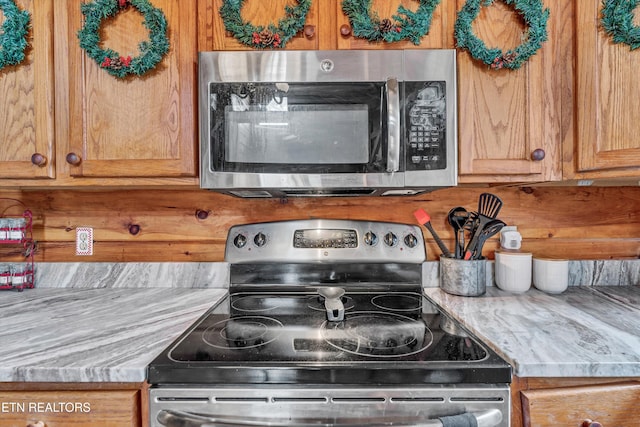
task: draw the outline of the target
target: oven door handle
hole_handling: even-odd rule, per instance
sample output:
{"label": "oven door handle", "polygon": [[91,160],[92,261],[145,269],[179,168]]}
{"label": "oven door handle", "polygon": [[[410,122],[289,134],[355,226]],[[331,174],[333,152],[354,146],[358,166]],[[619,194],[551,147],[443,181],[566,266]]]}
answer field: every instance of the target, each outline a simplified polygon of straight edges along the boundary
{"label": "oven door handle", "polygon": [[398,82],[396,78],[391,77],[387,79],[385,87],[387,103],[387,166],[386,171],[390,173],[398,172],[400,167],[400,149],[401,145],[400,140],[400,107]]}
{"label": "oven door handle", "polygon": [[158,414],[157,419],[160,424],[167,427],[387,427],[391,426],[401,427],[497,427],[503,420],[502,412],[498,409],[492,409],[484,411],[471,412],[429,420],[406,423],[383,422],[373,419],[353,420],[349,422],[315,419],[259,420],[243,419],[239,417],[218,417],[171,410],[161,410]]}

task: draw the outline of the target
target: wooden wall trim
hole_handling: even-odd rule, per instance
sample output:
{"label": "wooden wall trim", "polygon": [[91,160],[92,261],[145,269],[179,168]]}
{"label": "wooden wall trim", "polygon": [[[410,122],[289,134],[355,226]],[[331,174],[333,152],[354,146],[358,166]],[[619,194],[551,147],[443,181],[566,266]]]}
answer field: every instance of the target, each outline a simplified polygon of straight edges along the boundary
{"label": "wooden wall trim", "polygon": [[[479,194],[490,191],[503,199],[504,204],[499,217],[510,225],[516,225],[523,236],[522,248],[535,254],[576,259],[627,259],[640,258],[640,187],[618,187],[462,188],[458,187],[410,197],[300,198],[283,201],[276,199],[241,199],[202,190],[113,190],[101,191],[63,190],[53,191],[37,190],[0,192],[0,197],[9,197],[20,201],[34,213],[34,237],[38,242],[36,261],[58,262],[135,261],[222,261],[224,257],[224,244],[228,230],[232,225],[244,223],[311,218],[339,218],[414,223],[413,211],[421,207],[430,213],[433,226],[450,247],[453,243],[453,232],[446,222],[447,212],[457,205],[476,211]],[[94,257],[75,257],[75,227],[94,227]],[[436,260],[440,252],[430,234],[424,231],[429,260]],[[0,248],[0,260],[20,257],[20,248]],[[499,240],[495,237],[485,244],[485,256],[492,258]],[[195,214],[199,211],[207,212],[207,219],[201,219]],[[5,210],[6,203],[0,199],[0,213]]]}

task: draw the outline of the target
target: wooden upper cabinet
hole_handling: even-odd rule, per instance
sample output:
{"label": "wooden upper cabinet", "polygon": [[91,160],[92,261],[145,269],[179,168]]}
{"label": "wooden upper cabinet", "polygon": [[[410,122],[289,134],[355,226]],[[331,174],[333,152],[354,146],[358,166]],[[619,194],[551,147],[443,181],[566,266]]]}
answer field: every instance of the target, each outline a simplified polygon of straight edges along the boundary
{"label": "wooden upper cabinet", "polygon": [[[56,58],[60,59],[56,72],[57,95],[56,106],[60,113],[57,123],[59,169],[70,183],[108,183],[107,178],[132,178],[116,182],[124,184],[145,184],[144,178],[166,178],[195,177],[197,172],[196,79],[196,0],[153,0],[153,6],[162,10],[167,20],[170,50],[155,68],[142,76],[129,76],[122,80],[112,76],[104,70],[80,48],[77,33],[82,27],[81,0],[55,0]],[[139,42],[149,40],[149,31],[143,25],[144,17],[137,9],[132,7],[102,22],[100,32],[102,47],[112,49],[124,56],[139,56]]]}
{"label": "wooden upper cabinet", "polygon": [[[352,35],[349,19],[342,11],[341,0],[313,0],[303,29],[287,43],[285,49],[298,50],[366,49],[449,48],[453,48],[453,23],[455,19],[455,5],[450,2],[441,2],[435,9],[429,33],[422,38],[418,46],[409,41],[402,41],[393,43],[373,42]],[[224,0],[204,0],[199,3],[199,13],[198,18],[200,50],[253,50],[254,48],[244,45],[234,38],[232,34],[226,30],[219,12]],[[276,24],[284,16],[285,5],[295,6],[297,2],[290,0],[276,0],[267,2],[256,0],[251,1],[247,0],[242,3],[241,15],[244,20],[256,26],[266,26],[271,23]],[[415,0],[372,0],[371,10],[381,18],[392,17],[401,5],[411,10],[417,10],[419,2]]]}
{"label": "wooden upper cabinet", "polygon": [[[30,29],[27,38],[29,45],[25,52],[25,60],[18,65],[4,67],[0,72],[0,179],[9,178],[22,178],[26,179],[39,178],[49,179],[55,177],[54,99],[53,34],[51,30],[53,23],[53,0],[18,0],[16,3],[19,8],[30,13]],[[5,20],[0,11],[0,23]]]}
{"label": "wooden upper cabinet", "polygon": [[640,51],[636,50],[632,51],[627,44],[615,44],[600,24],[602,0],[582,0],[576,2],[576,47],[576,103],[575,116],[577,121],[574,151],[567,156],[570,161],[566,173],[569,177],[607,178],[612,177],[640,177],[640,140],[637,136],[640,132],[640,104],[639,100],[640,84],[638,73],[640,66]]}
{"label": "wooden upper cabinet", "polygon": [[[254,48],[241,43],[232,34],[226,30],[220,13],[220,9],[224,2],[223,0],[200,0],[198,6],[199,24],[199,50],[255,50]],[[276,25],[284,17],[286,5],[295,7],[297,2],[289,0],[282,0],[258,1],[242,1],[241,15],[244,21],[256,26],[266,27],[270,24]],[[303,29],[287,42],[284,49],[291,50],[308,50],[327,49],[326,40],[322,40],[319,18],[322,1],[314,0],[311,4]],[[326,5],[322,13],[326,15]]]}
{"label": "wooden upper cabinet", "polygon": [[[573,61],[565,48],[571,44],[572,36],[565,32],[566,22],[571,19],[571,2],[544,1],[545,6],[551,10],[548,25],[548,39],[536,53],[518,70],[505,69],[495,70],[473,58],[468,51],[458,50],[459,148],[459,174],[461,183],[527,182],[560,180],[562,176],[562,144],[564,137],[561,111],[563,96],[567,95],[563,90],[563,76],[556,64]],[[519,45],[526,27],[517,10],[501,2],[495,2],[490,5],[482,7],[479,16],[472,24],[474,33],[489,47],[498,47],[504,52]],[[466,1],[458,0],[457,5],[460,10]]]}
{"label": "wooden upper cabinet", "polygon": [[[391,49],[454,48],[453,27],[455,20],[455,2],[449,1],[441,1],[434,10],[429,32],[421,38],[419,46],[408,40],[390,43],[384,42],[371,42],[366,39],[353,36],[348,16],[342,10],[341,1],[337,0],[335,4],[336,8],[335,12],[336,20],[335,27],[330,30],[337,41],[337,48],[342,49]],[[398,7],[403,6],[408,9],[414,11],[418,10],[419,2],[412,0],[372,0],[371,5],[371,13],[382,19],[387,18],[393,20],[393,16],[397,14]]]}

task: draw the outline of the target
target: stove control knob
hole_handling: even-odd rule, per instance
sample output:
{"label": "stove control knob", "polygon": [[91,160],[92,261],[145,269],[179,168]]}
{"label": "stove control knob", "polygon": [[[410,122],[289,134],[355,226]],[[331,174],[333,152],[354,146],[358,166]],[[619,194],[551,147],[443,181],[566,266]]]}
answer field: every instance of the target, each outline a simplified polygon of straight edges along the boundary
{"label": "stove control knob", "polygon": [[374,246],[378,243],[378,238],[376,234],[371,231],[368,231],[364,236],[364,243],[369,246]]}
{"label": "stove control knob", "polygon": [[238,234],[234,239],[233,242],[236,247],[241,249],[242,248],[246,245],[247,241],[247,237],[242,234]]}
{"label": "stove control knob", "polygon": [[265,245],[267,241],[265,234],[261,232],[259,232],[254,238],[254,242],[256,246],[261,247]]}
{"label": "stove control knob", "polygon": [[396,245],[398,240],[397,236],[392,232],[388,232],[384,237],[384,241],[387,246],[392,247]]}
{"label": "stove control knob", "polygon": [[410,248],[413,248],[417,246],[418,242],[418,241],[417,237],[413,234],[409,234],[405,236],[404,241],[405,245]]}

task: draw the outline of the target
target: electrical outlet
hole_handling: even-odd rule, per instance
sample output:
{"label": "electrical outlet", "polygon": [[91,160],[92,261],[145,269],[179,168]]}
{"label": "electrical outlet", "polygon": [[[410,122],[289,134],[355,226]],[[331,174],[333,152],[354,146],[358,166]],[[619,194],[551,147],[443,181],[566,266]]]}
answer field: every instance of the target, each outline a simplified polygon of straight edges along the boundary
{"label": "electrical outlet", "polygon": [[93,255],[93,228],[85,227],[76,227],[76,255],[81,256],[89,256]]}

